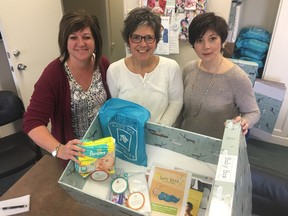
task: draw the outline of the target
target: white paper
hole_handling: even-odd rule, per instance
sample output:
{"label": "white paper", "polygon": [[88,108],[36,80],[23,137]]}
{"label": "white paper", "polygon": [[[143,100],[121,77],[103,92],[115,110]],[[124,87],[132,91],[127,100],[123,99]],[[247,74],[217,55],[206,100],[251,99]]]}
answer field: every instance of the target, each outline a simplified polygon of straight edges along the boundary
{"label": "white paper", "polygon": [[162,36],[158,44],[157,45],[157,49],[155,50],[154,54],[165,55],[169,55],[169,29],[169,23],[170,17],[166,17],[162,16],[161,19],[162,28],[161,32]]}
{"label": "white paper", "polygon": [[107,199],[108,195],[109,195],[110,187],[111,178],[110,177],[104,181],[100,182],[97,182],[91,179],[90,176],[89,176],[82,190],[84,192],[103,199]]}
{"label": "white paper", "polygon": [[[30,208],[30,195],[27,195],[23,196],[15,198],[2,201],[0,201],[0,216],[5,216],[17,214],[25,212],[28,212]],[[2,209],[6,207],[17,206],[22,206],[22,205],[26,207],[14,208],[4,210]]]}
{"label": "white paper", "polygon": [[[115,168],[121,168],[128,172],[146,172],[147,168],[151,168],[154,165],[160,166],[164,166],[167,168],[173,169],[179,167],[183,170],[193,173],[201,173],[201,175],[215,177],[216,173],[217,165],[204,162],[176,152],[166,149],[151,145],[147,144],[146,147],[146,152],[148,156],[147,167],[141,166],[136,165],[120,159],[116,158],[115,164]],[[171,158],[171,160],[165,160],[165,164],[163,164],[163,158]]]}

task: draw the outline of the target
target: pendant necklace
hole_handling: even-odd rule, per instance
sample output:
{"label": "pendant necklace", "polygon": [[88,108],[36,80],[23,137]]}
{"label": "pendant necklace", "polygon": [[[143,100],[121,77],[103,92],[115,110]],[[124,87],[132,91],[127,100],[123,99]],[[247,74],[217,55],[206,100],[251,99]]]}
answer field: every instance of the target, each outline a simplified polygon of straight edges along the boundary
{"label": "pendant necklace", "polygon": [[[213,77],[211,79],[209,84],[206,89],[200,102],[200,103],[197,104],[194,110],[193,115],[194,117],[198,115],[202,106],[202,105],[205,100],[207,96],[211,86],[217,73],[218,73],[223,60],[223,58],[221,58],[221,60],[216,71],[213,73]],[[198,77],[200,70],[200,66],[199,64],[198,70],[197,72],[195,81],[192,87],[192,89],[193,89],[195,85],[195,89],[196,91],[196,87],[195,83],[196,85]]]}
{"label": "pendant necklace", "polygon": [[137,72],[137,70],[135,66],[135,64],[133,60],[134,59],[131,59],[133,64],[134,72],[135,70],[136,74],[140,74],[144,79],[144,77],[146,73],[150,73],[153,65],[154,63],[154,57],[153,55],[152,60],[151,64],[150,64],[148,69],[147,72],[145,72],[142,76],[142,73],[141,72]]}

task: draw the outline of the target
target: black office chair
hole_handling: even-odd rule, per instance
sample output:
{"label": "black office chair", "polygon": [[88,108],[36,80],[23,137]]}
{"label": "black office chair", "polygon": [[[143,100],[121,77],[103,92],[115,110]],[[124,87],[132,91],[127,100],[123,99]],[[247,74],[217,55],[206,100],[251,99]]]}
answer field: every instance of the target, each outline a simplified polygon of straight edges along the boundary
{"label": "black office chair", "polygon": [[[37,162],[42,157],[41,148],[31,140],[28,135],[21,130],[13,133],[4,137],[0,137],[0,179],[10,176],[24,170],[28,168]],[[22,100],[14,92],[8,91],[0,91],[0,128],[11,123],[18,121],[21,123],[25,109]]]}

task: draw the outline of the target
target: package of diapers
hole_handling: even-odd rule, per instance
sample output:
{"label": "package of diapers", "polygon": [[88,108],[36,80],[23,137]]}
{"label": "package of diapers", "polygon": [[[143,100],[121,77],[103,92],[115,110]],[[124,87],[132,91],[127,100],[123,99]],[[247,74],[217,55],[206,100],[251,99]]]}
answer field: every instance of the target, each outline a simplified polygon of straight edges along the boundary
{"label": "package of diapers", "polygon": [[113,174],[115,171],[114,167],[115,161],[115,139],[112,137],[105,137],[100,139],[94,140],[82,140],[83,145],[77,145],[80,147],[85,149],[85,152],[82,153],[86,156],[82,157],[78,157],[80,164],[75,163],[75,169],[84,177],[88,176],[91,173],[97,170],[105,171],[109,174]]}

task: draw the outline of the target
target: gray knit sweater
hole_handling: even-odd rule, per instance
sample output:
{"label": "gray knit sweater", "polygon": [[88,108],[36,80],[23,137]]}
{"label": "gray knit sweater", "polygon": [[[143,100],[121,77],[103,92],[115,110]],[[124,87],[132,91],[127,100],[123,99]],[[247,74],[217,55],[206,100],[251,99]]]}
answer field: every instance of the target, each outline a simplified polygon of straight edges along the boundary
{"label": "gray knit sweater", "polygon": [[[252,84],[248,76],[238,65],[234,65],[230,70],[223,74],[216,74],[212,82],[206,97],[204,98],[205,93],[213,77],[213,74],[202,71],[198,66],[198,61],[192,61],[185,66],[183,71],[184,93],[184,108],[182,114],[183,120],[180,128],[205,135],[222,139],[224,130],[224,122],[228,119],[232,119],[241,114],[242,118],[249,122],[250,128],[260,119],[260,112],[254,94]],[[200,104],[200,108],[198,111],[197,108]],[[200,71],[197,78],[198,69]]]}

